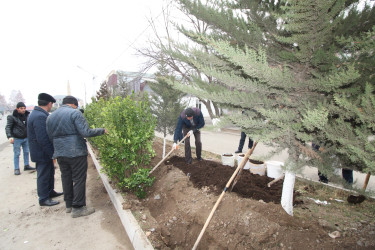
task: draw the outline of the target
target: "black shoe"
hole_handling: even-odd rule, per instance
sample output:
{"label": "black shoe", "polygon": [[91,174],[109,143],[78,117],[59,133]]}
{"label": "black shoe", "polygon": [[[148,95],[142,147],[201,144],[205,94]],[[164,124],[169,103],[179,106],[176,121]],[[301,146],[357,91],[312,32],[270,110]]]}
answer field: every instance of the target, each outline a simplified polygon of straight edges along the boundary
{"label": "black shoe", "polygon": [[198,161],[203,161],[203,159],[201,158],[197,158]]}
{"label": "black shoe", "polygon": [[20,175],[20,170],[19,169],[15,169],[14,171],[14,175]]}
{"label": "black shoe", "polygon": [[240,152],[240,150],[236,150],[235,153],[242,153],[242,149]]}
{"label": "black shoe", "polygon": [[34,170],[36,169],[28,165],[25,165],[24,167],[24,171],[30,170]]}
{"label": "black shoe", "polygon": [[190,160],[185,163],[189,164],[192,164],[192,159],[190,159]]}
{"label": "black shoe", "polygon": [[57,197],[63,195],[63,192],[57,192],[53,190],[50,194],[49,197],[52,198]]}
{"label": "black shoe", "polygon": [[44,201],[39,201],[40,206],[53,206],[59,204],[59,202],[57,201],[55,201],[51,199],[48,199]]}

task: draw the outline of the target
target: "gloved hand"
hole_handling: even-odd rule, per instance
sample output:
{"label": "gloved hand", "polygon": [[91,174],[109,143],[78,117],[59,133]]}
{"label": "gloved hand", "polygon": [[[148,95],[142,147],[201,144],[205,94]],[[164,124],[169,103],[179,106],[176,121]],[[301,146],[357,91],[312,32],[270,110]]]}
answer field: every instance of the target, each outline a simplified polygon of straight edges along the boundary
{"label": "gloved hand", "polygon": [[178,149],[178,147],[177,143],[174,143],[172,147],[174,150],[177,149]]}
{"label": "gloved hand", "polygon": [[8,139],[11,144],[15,143],[14,142],[14,138],[11,137]]}
{"label": "gloved hand", "polygon": [[194,130],[190,130],[188,133],[190,138],[190,136],[192,136],[194,132],[192,131]]}

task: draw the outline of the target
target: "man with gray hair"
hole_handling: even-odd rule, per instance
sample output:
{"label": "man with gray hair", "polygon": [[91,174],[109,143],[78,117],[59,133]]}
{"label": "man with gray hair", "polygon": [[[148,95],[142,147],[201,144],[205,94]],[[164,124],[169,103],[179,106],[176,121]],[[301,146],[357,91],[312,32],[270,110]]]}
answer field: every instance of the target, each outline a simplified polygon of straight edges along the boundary
{"label": "man with gray hair", "polygon": [[66,213],[72,212],[72,218],[89,215],[95,212],[94,208],[86,206],[86,189],[87,165],[87,157],[88,153],[86,144],[85,137],[92,137],[101,135],[108,132],[103,128],[90,129],[88,124],[82,112],[78,111],[78,102],[76,98],[72,96],[66,96],[63,100],[63,105],[51,114],[47,120],[47,133],[53,142],[54,148],[54,153],[53,158],[57,160],[60,168],[64,195],[64,200],[66,204]]}

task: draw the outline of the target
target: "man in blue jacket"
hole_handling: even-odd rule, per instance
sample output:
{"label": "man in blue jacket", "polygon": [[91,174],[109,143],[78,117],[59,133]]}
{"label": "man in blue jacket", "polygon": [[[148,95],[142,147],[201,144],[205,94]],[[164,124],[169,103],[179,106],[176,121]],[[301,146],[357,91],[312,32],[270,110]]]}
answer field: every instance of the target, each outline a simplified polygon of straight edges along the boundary
{"label": "man in blue jacket", "polygon": [[53,158],[57,160],[60,168],[64,195],[64,200],[66,204],[66,212],[72,212],[72,218],[89,215],[95,212],[94,208],[86,206],[86,195],[87,159],[88,154],[85,137],[92,137],[101,135],[108,132],[103,128],[90,129],[88,124],[81,111],[77,109],[78,105],[77,99],[72,96],[66,96],[63,100],[63,105],[51,114],[47,119],[47,132],[49,137],[53,140],[54,152]]}
{"label": "man in blue jacket", "polygon": [[[202,148],[200,128],[204,127],[205,123],[204,118],[200,109],[196,108],[188,108],[181,112],[178,120],[174,135],[174,141],[173,148],[176,149],[177,147],[177,142],[179,138],[182,138],[189,134],[189,136],[185,140],[185,159],[188,164],[192,163],[191,149],[190,142],[190,137],[193,133],[195,138],[196,152],[197,160],[202,162],[201,154]],[[181,135],[183,132],[183,137]]]}
{"label": "man in blue jacket", "polygon": [[30,151],[31,161],[36,162],[37,176],[37,190],[40,206],[53,206],[60,203],[51,199],[52,198],[59,196],[63,194],[54,190],[54,179],[55,169],[52,157],[54,151],[52,143],[47,135],[46,126],[46,122],[53,105],[56,101],[51,95],[44,93],[40,93],[38,96],[38,106],[36,106],[30,115],[27,126],[28,139]]}

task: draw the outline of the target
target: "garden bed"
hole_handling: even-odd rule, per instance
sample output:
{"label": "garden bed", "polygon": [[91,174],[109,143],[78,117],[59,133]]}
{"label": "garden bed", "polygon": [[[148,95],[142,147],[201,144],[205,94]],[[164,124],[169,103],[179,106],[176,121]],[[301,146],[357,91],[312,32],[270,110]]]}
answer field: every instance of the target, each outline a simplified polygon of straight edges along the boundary
{"label": "garden bed", "polygon": [[[349,194],[342,190],[332,188],[319,184],[297,179],[295,187],[296,193],[295,197],[294,216],[289,216],[282,208],[280,204],[282,181],[278,182],[268,188],[267,183],[274,180],[265,176],[254,175],[247,171],[243,171],[240,179],[235,186],[232,192],[227,192],[218,207],[199,244],[198,249],[334,249],[344,248],[355,249],[373,249],[375,245],[375,202],[367,198],[362,204],[350,205],[346,200]],[[203,227],[209,214],[235,169],[221,164],[220,156],[203,151],[204,161],[200,162],[195,159],[191,165],[184,163],[183,146],[151,174],[156,178],[153,186],[147,190],[148,194],[146,199],[141,200],[128,193],[124,193],[125,204],[123,208],[130,208],[144,231],[153,245],[157,249],[191,249]],[[155,139],[153,146],[156,154],[149,167],[153,167],[161,160],[162,150],[162,143],[160,139]],[[318,204],[318,201],[328,201],[327,205]]]}

